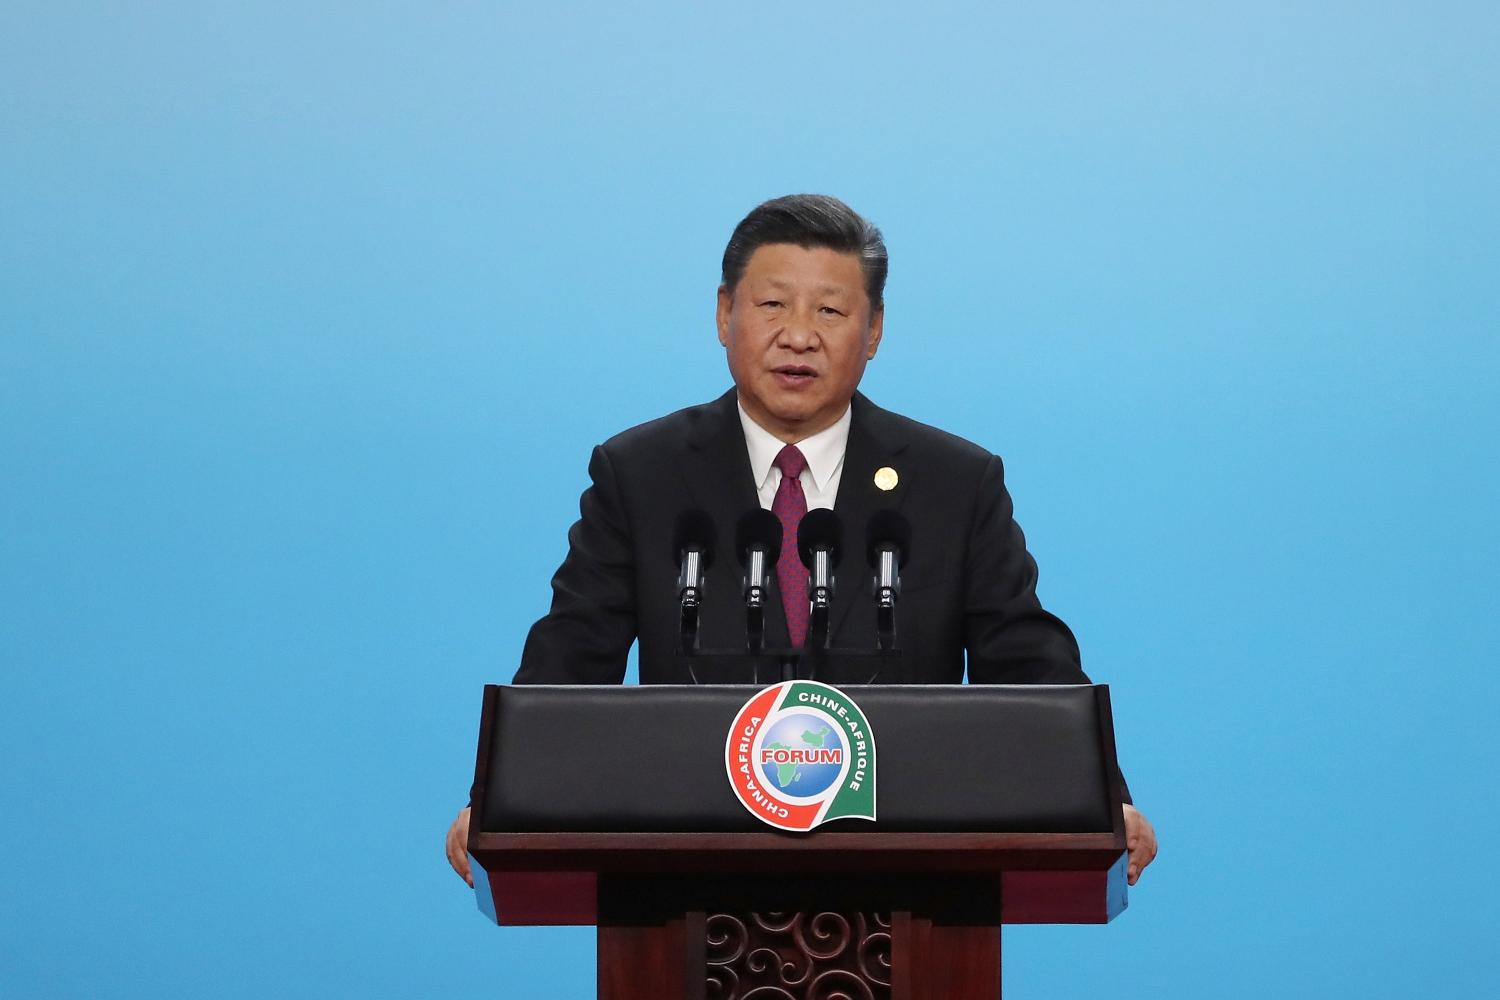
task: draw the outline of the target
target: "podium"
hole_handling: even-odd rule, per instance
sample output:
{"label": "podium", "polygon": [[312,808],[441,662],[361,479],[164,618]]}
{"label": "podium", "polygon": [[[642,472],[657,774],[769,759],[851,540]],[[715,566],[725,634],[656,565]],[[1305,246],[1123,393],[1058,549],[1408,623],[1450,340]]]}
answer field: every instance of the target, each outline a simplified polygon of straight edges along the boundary
{"label": "podium", "polygon": [[1002,923],[1105,923],[1126,908],[1125,839],[1108,692],[1105,686],[897,686],[845,687],[867,717],[875,746],[876,820],[838,819],[803,834],[768,828],[736,798],[725,767],[728,731],[755,689],[742,686],[487,686],[484,694],[469,842],[479,908],[499,925],[596,925],[599,997],[605,1000],[831,1000],[842,997],[870,1000],[991,1000],[999,997]]}

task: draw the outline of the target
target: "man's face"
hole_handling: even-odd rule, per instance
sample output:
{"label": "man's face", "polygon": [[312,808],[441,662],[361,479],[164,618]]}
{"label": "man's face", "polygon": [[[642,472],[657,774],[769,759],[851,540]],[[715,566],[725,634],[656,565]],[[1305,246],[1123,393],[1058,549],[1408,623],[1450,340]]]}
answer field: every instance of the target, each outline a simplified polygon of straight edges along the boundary
{"label": "man's face", "polygon": [[867,361],[875,355],[882,334],[883,312],[870,307],[859,257],[823,248],[806,249],[792,244],[768,244],[754,251],[733,294],[720,287],[716,315],[719,340],[724,347],[742,406],[756,422],[789,444],[831,426],[844,412],[863,375]]}

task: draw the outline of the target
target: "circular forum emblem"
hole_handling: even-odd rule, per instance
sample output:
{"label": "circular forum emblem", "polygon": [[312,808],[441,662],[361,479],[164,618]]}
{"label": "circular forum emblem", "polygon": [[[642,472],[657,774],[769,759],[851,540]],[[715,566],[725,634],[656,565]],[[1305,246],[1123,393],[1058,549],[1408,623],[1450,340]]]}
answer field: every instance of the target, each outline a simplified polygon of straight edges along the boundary
{"label": "circular forum emblem", "polygon": [[759,691],[741,708],[730,729],[726,743],[726,766],[730,784],[741,803],[762,821],[781,830],[806,831],[830,820],[847,816],[875,820],[875,745],[866,717],[851,697],[835,687],[812,681],[787,681]]}

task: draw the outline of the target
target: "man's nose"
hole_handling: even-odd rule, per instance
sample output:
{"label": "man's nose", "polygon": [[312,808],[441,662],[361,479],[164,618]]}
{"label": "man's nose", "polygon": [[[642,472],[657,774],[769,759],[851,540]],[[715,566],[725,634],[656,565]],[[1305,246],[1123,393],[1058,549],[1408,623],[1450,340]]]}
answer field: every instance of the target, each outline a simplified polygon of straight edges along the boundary
{"label": "man's nose", "polygon": [[820,342],[812,316],[799,312],[791,316],[782,331],[779,340],[781,345],[798,352],[816,349]]}

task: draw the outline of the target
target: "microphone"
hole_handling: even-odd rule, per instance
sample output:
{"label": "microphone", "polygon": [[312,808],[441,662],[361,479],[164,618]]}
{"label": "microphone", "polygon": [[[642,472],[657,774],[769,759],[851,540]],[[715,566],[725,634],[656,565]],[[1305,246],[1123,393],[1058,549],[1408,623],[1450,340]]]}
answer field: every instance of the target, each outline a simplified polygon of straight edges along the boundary
{"label": "microphone", "polygon": [[873,587],[877,602],[877,637],[879,648],[885,651],[894,650],[896,634],[896,605],[900,592],[900,567],[909,557],[911,528],[907,519],[896,511],[887,509],[876,512],[868,523],[866,533],[866,555],[871,568],[874,572]]}
{"label": "microphone", "polygon": [[829,639],[829,616],[834,583],[833,573],[840,558],[840,521],[831,509],[814,509],[803,516],[798,531],[798,549],[800,558],[810,572],[810,618],[807,646],[812,647],[826,647]]}
{"label": "microphone", "polygon": [[747,619],[747,646],[751,652],[761,651],[764,643],[764,609],[766,593],[769,586],[769,572],[779,558],[783,534],[782,522],[773,512],[758,508],[747,513],[738,523],[736,533],[736,551],[745,570],[743,593]]}
{"label": "microphone", "polygon": [[683,649],[688,650],[696,647],[700,611],[706,580],[706,572],[713,559],[715,531],[712,520],[705,511],[688,509],[679,515],[674,525],[673,548],[679,570],[678,583],[680,610],[680,633]]}

